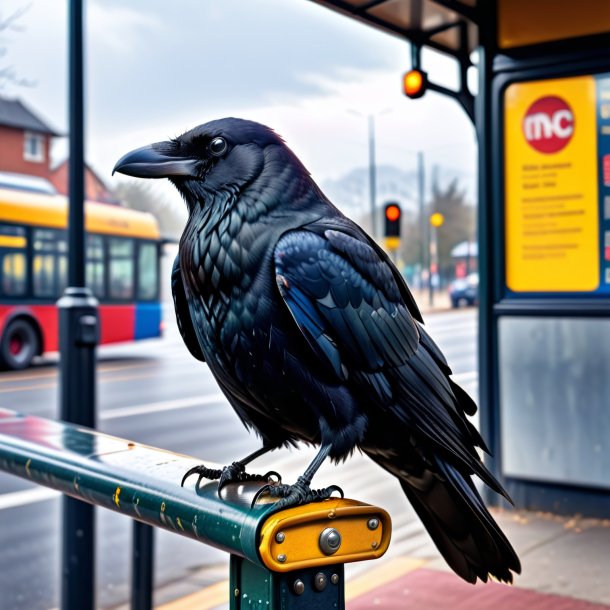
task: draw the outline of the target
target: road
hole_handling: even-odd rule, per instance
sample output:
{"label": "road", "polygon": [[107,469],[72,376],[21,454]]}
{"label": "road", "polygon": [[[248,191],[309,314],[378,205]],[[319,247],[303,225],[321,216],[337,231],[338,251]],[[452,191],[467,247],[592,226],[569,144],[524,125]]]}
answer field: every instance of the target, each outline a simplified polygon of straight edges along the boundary
{"label": "road", "polygon": [[[98,426],[103,432],[225,464],[259,447],[256,438],[247,433],[220,393],[206,367],[190,357],[175,330],[173,319],[169,315],[167,336],[163,339],[128,345],[101,347],[99,357]],[[50,490],[32,486],[25,481],[0,472],[0,610],[47,610],[58,607],[59,583],[59,499]],[[340,466],[325,465],[313,482],[318,486],[339,482],[347,496],[382,506],[392,514],[395,524],[390,556],[412,553],[425,547],[431,554],[435,552],[394,479],[362,456],[356,456]],[[155,577],[157,603],[180,593],[186,578],[190,579],[190,586],[202,587],[227,577],[227,561],[223,553],[165,532],[156,532]],[[114,607],[129,597],[130,519],[105,511],[98,511],[97,575],[99,607]],[[476,316],[473,310],[430,314],[426,318],[428,329],[447,357],[458,382],[475,397],[477,392],[476,355]],[[56,361],[51,357],[24,372],[0,374],[0,406],[53,419],[58,414],[58,386]],[[255,463],[256,471],[279,470],[288,482],[300,474],[313,455],[312,449],[299,451],[284,450],[264,457]]]}

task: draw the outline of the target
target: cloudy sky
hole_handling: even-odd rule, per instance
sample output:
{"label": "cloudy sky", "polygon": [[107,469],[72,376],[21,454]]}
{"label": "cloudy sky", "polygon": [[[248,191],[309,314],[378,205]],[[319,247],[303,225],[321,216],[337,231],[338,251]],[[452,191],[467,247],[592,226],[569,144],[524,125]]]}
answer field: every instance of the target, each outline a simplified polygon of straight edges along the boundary
{"label": "cloudy sky", "polygon": [[[427,167],[444,166],[473,183],[476,148],[473,126],[455,101],[429,92],[423,99],[410,101],[400,93],[400,75],[410,67],[408,43],[355,22],[307,0],[90,0],[86,1],[87,93],[87,159],[111,185],[110,172],[116,160],[129,149],[173,136],[210,119],[232,115],[264,122],[278,131],[321,183],[367,163],[367,114],[376,114],[377,162],[412,170],[416,163],[416,151],[424,150]],[[65,132],[67,123],[67,68],[66,0],[2,0],[1,16],[29,4],[21,23],[22,31],[5,33],[1,42],[7,51],[1,62],[15,66],[21,76],[36,82],[35,88],[4,87],[0,94],[21,98],[54,127]],[[432,79],[449,84],[456,82],[451,62],[431,52],[423,58]]]}

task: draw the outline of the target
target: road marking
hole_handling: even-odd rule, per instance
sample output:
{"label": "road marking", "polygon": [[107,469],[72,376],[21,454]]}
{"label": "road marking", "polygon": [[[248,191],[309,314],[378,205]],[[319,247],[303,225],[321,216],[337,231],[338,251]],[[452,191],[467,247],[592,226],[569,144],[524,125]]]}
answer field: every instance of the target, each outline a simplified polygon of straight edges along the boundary
{"label": "road marking", "polygon": [[[20,373],[9,373],[0,375],[0,384],[10,383],[20,381],[27,381],[35,379],[44,379],[57,378],[59,373],[58,369],[55,365],[52,371],[44,372],[38,372],[34,370],[24,371]],[[110,366],[105,366],[101,363],[98,367],[98,372],[103,373],[109,373],[117,371],[123,371],[131,369],[149,367],[151,363],[147,362],[148,363],[130,364],[126,364]]]}
{"label": "road marking", "polygon": [[36,503],[46,501],[61,496],[60,492],[51,489],[40,487],[37,488],[2,494],[0,496],[0,510],[8,509]]}
{"label": "road marking", "polygon": [[229,600],[229,589],[230,585],[229,580],[223,580],[194,593],[190,594],[158,607],[158,610],[211,610],[220,606],[227,604]]}
{"label": "road marking", "polygon": [[226,398],[223,393],[219,393],[196,396],[154,403],[151,403],[122,407],[102,412],[98,415],[100,420],[109,420],[173,410],[183,409],[200,406],[225,402]]}

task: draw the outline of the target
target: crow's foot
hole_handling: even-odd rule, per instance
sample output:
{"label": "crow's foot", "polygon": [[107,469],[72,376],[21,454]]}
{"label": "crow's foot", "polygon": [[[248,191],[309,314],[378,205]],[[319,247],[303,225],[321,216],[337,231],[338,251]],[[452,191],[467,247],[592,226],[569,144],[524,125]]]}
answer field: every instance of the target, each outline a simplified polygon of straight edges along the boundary
{"label": "crow's foot", "polygon": [[240,462],[233,462],[233,463],[221,469],[211,469],[203,465],[196,466],[187,471],[183,477],[181,484],[183,486],[186,479],[193,474],[198,474],[198,478],[195,489],[199,489],[202,478],[210,480],[219,480],[218,490],[219,496],[222,489],[229,483],[236,482],[257,481],[261,481],[268,484],[276,480],[279,485],[281,482],[281,477],[276,471],[270,471],[263,475],[246,473],[244,464]]}
{"label": "crow's foot", "polygon": [[252,502],[252,507],[262,495],[267,495],[281,498],[275,504],[275,508],[282,509],[313,502],[321,501],[330,498],[333,492],[338,492],[343,499],[344,494],[341,488],[335,485],[316,490],[311,489],[307,480],[300,476],[294,485],[276,484],[268,484],[262,487],[256,494]]}

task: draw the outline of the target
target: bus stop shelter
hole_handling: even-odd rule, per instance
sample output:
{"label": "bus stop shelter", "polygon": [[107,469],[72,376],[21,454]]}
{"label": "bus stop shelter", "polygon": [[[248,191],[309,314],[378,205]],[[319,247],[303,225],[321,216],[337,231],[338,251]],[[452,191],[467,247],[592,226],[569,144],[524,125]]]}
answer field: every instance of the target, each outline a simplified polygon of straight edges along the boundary
{"label": "bus stop shelter", "polygon": [[[517,507],[607,517],[610,509],[610,297],[610,11],[604,1],[587,0],[313,0],[320,4],[411,43],[411,64],[404,67],[422,69],[419,50],[426,46],[455,58],[461,76],[459,90],[451,91],[434,83],[434,74],[428,74],[428,89],[454,96],[474,122],[478,139],[478,232],[480,287],[479,332],[479,377],[481,428],[493,454],[489,464],[513,498]],[[468,90],[466,72],[474,65],[479,70],[476,97]]]}

